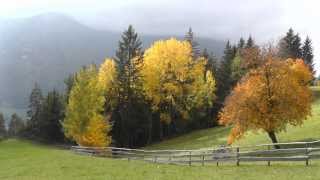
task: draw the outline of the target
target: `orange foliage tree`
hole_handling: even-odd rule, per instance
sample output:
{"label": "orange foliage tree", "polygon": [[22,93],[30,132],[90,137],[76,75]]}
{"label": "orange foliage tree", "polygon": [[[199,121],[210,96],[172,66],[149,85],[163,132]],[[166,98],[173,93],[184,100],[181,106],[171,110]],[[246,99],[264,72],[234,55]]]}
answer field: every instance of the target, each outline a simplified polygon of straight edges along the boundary
{"label": "orange foliage tree", "polygon": [[269,136],[273,143],[277,143],[276,133],[285,130],[287,125],[290,124],[294,126],[301,125],[308,115],[311,115],[311,103],[312,95],[307,83],[312,79],[312,75],[308,68],[301,59],[294,60],[290,59],[282,61],[269,56],[265,64],[249,72],[237,85],[226,100],[225,105],[219,115],[219,123],[225,125],[232,125],[233,127],[229,136],[228,141],[229,145],[241,137],[249,130],[255,131],[262,130],[268,133]]}

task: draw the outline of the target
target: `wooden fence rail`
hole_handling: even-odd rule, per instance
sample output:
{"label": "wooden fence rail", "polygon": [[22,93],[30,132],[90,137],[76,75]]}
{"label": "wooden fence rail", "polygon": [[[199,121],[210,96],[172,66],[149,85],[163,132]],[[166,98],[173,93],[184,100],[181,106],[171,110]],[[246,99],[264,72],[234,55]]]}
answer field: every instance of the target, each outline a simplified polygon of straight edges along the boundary
{"label": "wooden fence rail", "polygon": [[[132,160],[142,160],[155,163],[177,164],[182,165],[204,165],[208,163],[215,163],[219,166],[219,162],[235,162],[239,166],[241,162],[247,162],[266,161],[270,167],[271,162],[276,161],[305,161],[305,165],[309,165],[311,159],[320,159],[320,141],[313,141],[311,142],[298,142],[288,143],[262,144],[253,146],[221,147],[213,149],[193,150],[152,150],[134,149],[110,147],[92,147],[72,146],[71,149],[77,153],[95,156],[104,157]],[[272,149],[276,145],[280,146],[280,149]]]}

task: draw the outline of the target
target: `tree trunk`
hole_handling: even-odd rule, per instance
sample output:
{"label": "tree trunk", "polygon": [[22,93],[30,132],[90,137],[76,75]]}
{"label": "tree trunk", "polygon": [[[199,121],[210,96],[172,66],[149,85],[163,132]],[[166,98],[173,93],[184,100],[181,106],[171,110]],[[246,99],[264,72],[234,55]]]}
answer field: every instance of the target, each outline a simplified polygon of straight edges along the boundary
{"label": "tree trunk", "polygon": [[159,136],[161,142],[163,139],[163,125],[161,121],[160,120],[160,124],[159,131],[160,129],[159,134],[160,132]]}
{"label": "tree trunk", "polygon": [[151,144],[152,142],[152,134],[153,136],[152,130],[153,126],[151,125],[153,125],[153,121],[152,114],[150,111],[148,115],[149,122],[149,126],[148,137],[149,135],[148,139],[147,144]]}
{"label": "tree trunk", "polygon": [[[273,143],[278,143],[278,141],[274,131],[270,131],[269,133],[268,131],[268,135],[272,142]],[[274,145],[275,150],[276,149],[280,149],[280,146],[278,145]]]}

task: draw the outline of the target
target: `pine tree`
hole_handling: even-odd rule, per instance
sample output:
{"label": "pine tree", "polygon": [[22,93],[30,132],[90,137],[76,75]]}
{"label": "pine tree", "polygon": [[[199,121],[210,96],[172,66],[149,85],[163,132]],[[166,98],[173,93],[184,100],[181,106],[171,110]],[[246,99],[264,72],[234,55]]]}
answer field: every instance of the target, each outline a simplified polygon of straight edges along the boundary
{"label": "pine tree", "polygon": [[310,38],[308,36],[304,42],[302,49],[302,59],[303,59],[305,64],[308,65],[309,68],[313,75],[314,76],[315,74],[313,58],[314,57],[313,53],[312,42]]}
{"label": "pine tree", "polygon": [[250,36],[252,35],[250,35],[246,43],[245,48],[250,48],[254,47],[255,44],[253,38]]}
{"label": "pine tree", "polygon": [[240,49],[244,48],[246,44],[244,39],[241,37],[237,45],[237,48]]}
{"label": "pine tree", "polygon": [[66,103],[68,103],[67,100],[68,102],[70,92],[71,92],[72,87],[74,83],[74,81],[75,75],[73,74],[71,74],[64,80],[65,88],[66,86],[65,91],[65,99]]}
{"label": "pine tree", "polygon": [[216,57],[211,51],[210,55],[208,51],[206,48],[202,51],[201,56],[202,57],[206,58],[208,62],[207,62],[206,66],[206,70],[212,71],[211,72],[215,75],[217,73],[218,67],[217,68],[218,64],[217,61],[218,61]]}
{"label": "pine tree", "polygon": [[48,92],[48,93],[43,102],[42,107],[41,116],[41,120],[39,126],[41,138],[47,141],[52,142],[62,142],[64,138],[63,132],[61,124],[64,117],[63,118],[63,113],[64,107],[63,98],[59,93],[58,91],[54,89],[53,91]]}
{"label": "pine tree", "polygon": [[24,130],[24,126],[25,126],[23,121],[15,112],[13,115],[12,113],[11,119],[9,125],[8,132],[9,136],[20,136],[23,130]]}
{"label": "pine tree", "polygon": [[194,59],[197,59],[200,55],[200,51],[199,44],[196,40],[195,42],[194,34],[191,27],[190,27],[188,31],[185,35],[185,40],[189,42],[191,44],[192,50],[192,54]]}
{"label": "pine tree", "polygon": [[279,56],[284,59],[291,58],[301,58],[302,53],[301,46],[301,39],[299,36],[299,34],[295,34],[292,28],[290,28],[285,37],[282,38],[279,43]]}
{"label": "pine tree", "polygon": [[115,110],[116,114],[112,118],[114,122],[113,134],[113,138],[115,139],[118,146],[127,147],[133,147],[136,141],[140,141],[136,138],[138,131],[144,131],[146,130],[140,127],[144,126],[139,121],[143,120],[147,121],[148,119],[143,113],[139,113],[139,109],[147,109],[143,101],[142,90],[141,78],[139,72],[139,65],[143,61],[142,54],[142,44],[137,33],[135,31],[131,24],[121,37],[115,59],[116,64],[118,73],[117,72],[118,94],[118,101],[117,106]]}
{"label": "pine tree", "polygon": [[29,109],[27,113],[28,119],[27,123],[27,127],[28,131],[27,134],[31,136],[31,137],[38,136],[40,132],[39,126],[41,119],[41,113],[43,98],[42,92],[38,84],[36,82],[30,95],[29,102]]}
{"label": "pine tree", "polygon": [[6,130],[4,117],[2,113],[0,113],[0,140],[2,136],[3,137],[6,136],[7,132]]}
{"label": "pine tree", "polygon": [[294,40],[292,46],[292,54],[293,52],[292,56],[294,56],[291,58],[301,58],[302,54],[301,43],[301,39],[299,35],[300,34],[296,34],[294,37]]}
{"label": "pine tree", "polygon": [[218,91],[217,89],[218,100],[221,104],[224,100],[224,98],[228,95],[232,85],[232,80],[231,76],[232,72],[231,68],[233,59],[235,57],[235,53],[234,50],[229,41],[228,41],[224,50],[224,55],[220,64],[217,74],[217,79],[218,79],[217,83]]}

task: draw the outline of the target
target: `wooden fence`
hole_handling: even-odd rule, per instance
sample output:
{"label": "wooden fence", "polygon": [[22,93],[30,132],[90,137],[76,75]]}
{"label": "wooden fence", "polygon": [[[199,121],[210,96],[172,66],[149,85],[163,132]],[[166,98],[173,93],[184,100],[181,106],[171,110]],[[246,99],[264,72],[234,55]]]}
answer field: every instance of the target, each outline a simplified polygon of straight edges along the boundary
{"label": "wooden fence", "polygon": [[[320,139],[319,141],[305,142],[280,143],[272,144],[264,144],[252,146],[224,147],[220,147],[213,149],[189,150],[151,150],[133,149],[109,147],[92,147],[72,146],[71,149],[77,153],[95,156],[115,158],[131,160],[142,160],[155,163],[177,164],[182,165],[204,165],[208,163],[214,163],[217,165],[222,162],[234,162],[238,167],[241,162],[246,162],[265,161],[270,167],[271,161],[304,161],[306,165],[309,165],[311,159],[320,159]],[[281,149],[274,149],[274,145],[278,145]]]}

